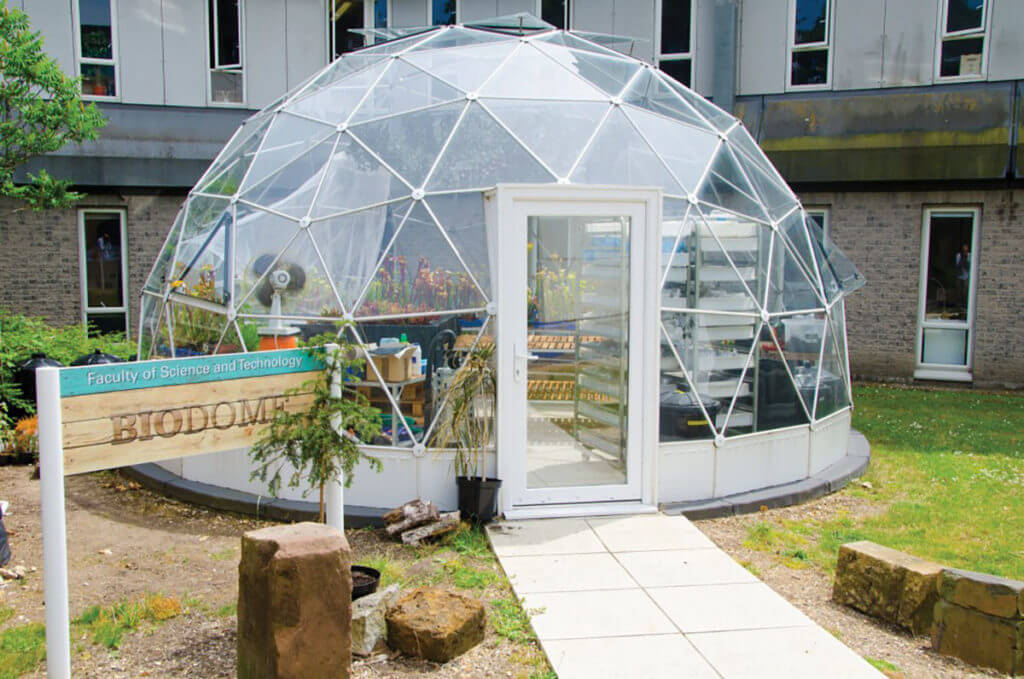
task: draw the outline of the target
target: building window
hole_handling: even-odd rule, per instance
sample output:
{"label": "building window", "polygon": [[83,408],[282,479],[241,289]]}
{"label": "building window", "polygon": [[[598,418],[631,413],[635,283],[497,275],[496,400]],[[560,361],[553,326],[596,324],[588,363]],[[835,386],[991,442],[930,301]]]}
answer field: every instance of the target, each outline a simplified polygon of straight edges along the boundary
{"label": "building window", "polygon": [[692,87],[693,9],[692,0],[661,0],[661,25],[658,67],[670,76],[688,87]]}
{"label": "building window", "polygon": [[210,66],[210,101],[215,104],[239,104],[245,102],[243,56],[243,21],[241,0],[208,0],[208,31]]}
{"label": "building window", "polygon": [[117,78],[117,65],[116,32],[114,0],[78,0],[77,15],[79,26],[78,54],[79,70],[83,95],[88,98],[113,98],[118,95]]}
{"label": "building window", "polygon": [[127,334],[127,267],[125,241],[125,211],[117,209],[92,209],[79,211],[80,277],[83,322],[92,333],[122,332]]}
{"label": "building window", "polygon": [[449,25],[457,23],[457,0],[428,0],[430,9],[431,25]]}
{"label": "building window", "polygon": [[385,28],[388,23],[388,0],[353,1],[349,0],[331,0],[328,4],[329,40],[330,38],[329,52],[332,61],[347,52],[353,51],[373,42],[373,39],[353,30],[368,28]]}
{"label": "building window", "polygon": [[540,15],[542,20],[554,26],[559,29],[566,29],[570,26],[569,19],[569,0],[539,0],[540,8]]}
{"label": "building window", "polygon": [[790,62],[790,87],[824,87],[828,85],[831,59],[830,44],[830,8],[831,0],[790,0],[789,50]]}
{"label": "building window", "polygon": [[830,210],[826,207],[806,207],[805,212],[807,217],[818,226],[818,230],[813,235],[819,238],[823,246],[826,240],[831,238],[830,229]]}
{"label": "building window", "polygon": [[986,0],[941,0],[941,37],[939,49],[938,70],[938,78],[978,78],[984,74],[984,48],[986,36],[986,24],[987,4]]}

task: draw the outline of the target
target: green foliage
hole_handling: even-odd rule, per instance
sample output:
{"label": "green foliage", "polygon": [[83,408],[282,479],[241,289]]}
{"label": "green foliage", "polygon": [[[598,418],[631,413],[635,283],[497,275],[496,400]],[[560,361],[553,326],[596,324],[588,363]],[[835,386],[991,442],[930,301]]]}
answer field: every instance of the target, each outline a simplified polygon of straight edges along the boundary
{"label": "green foliage", "polygon": [[[372,469],[381,470],[381,461],[363,453],[358,445],[363,441],[370,441],[382,431],[378,410],[371,407],[367,398],[351,384],[364,366],[355,346],[338,339],[338,348],[334,353],[311,347],[305,350],[324,365],[324,370],[300,387],[285,393],[289,396],[312,395],[312,401],[308,409],[292,412],[277,410],[271,423],[263,430],[250,450],[250,456],[255,466],[250,478],[266,483],[271,494],[277,496],[283,481],[282,472],[287,464],[292,468],[286,484],[293,488],[305,485],[304,495],[312,488],[319,488],[320,521],[324,521],[324,488],[327,482],[343,479],[346,486],[350,484],[355,465],[364,459]],[[332,386],[335,382],[340,387],[338,396],[332,394]]]}
{"label": "green foliage", "polygon": [[446,537],[446,544],[459,554],[479,559],[486,559],[493,560],[493,554],[490,550],[488,539],[481,528],[464,522],[454,531]]}
{"label": "green foliage", "polygon": [[87,105],[82,101],[79,81],[64,74],[58,63],[44,53],[41,35],[31,30],[28,15],[16,8],[10,7],[5,0],[0,0],[0,193],[21,201],[33,209],[68,207],[83,196],[70,190],[70,182],[53,178],[44,171],[30,177],[32,184],[16,186],[13,180],[15,169],[34,156],[59,150],[67,144],[94,140],[106,122],[99,110],[92,104]]}
{"label": "green foliage", "polygon": [[135,345],[119,334],[90,336],[82,325],[78,324],[61,327],[52,327],[44,319],[19,315],[0,308],[0,429],[5,421],[8,406],[16,406],[34,413],[34,404],[26,402],[13,380],[16,367],[35,352],[42,352],[66,365],[79,357],[96,349],[126,359],[135,352]]}
{"label": "green foliage", "polygon": [[156,595],[151,595],[136,601],[122,600],[108,607],[97,605],[90,606],[77,618],[73,621],[74,625],[82,627],[92,642],[110,649],[118,648],[125,634],[137,630],[143,622],[158,622],[175,617],[182,612],[182,605],[177,599]]}
{"label": "green foliage", "polygon": [[31,623],[10,628],[0,632],[0,679],[15,679],[34,670],[45,658],[45,626],[38,623]]}
{"label": "green foliage", "polygon": [[507,597],[491,601],[490,623],[497,634],[519,644],[527,644],[535,641],[536,637],[530,625],[530,616],[542,611],[524,609],[520,601],[513,594]]}
{"label": "green foliage", "polygon": [[484,465],[485,453],[491,437],[496,396],[496,368],[494,362],[494,344],[477,347],[471,351],[453,376],[445,394],[446,403],[436,424],[434,442],[441,446],[456,445],[454,464],[456,476],[481,477],[485,474]]}

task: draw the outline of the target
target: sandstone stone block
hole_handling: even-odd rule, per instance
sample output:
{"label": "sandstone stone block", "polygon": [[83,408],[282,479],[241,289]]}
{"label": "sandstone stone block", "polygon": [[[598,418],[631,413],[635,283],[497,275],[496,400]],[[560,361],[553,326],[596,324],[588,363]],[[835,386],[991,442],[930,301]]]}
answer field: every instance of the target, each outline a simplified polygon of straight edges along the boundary
{"label": "sandstone stone block", "polygon": [[400,595],[400,591],[398,585],[391,585],[385,589],[360,598],[353,602],[352,627],[352,649],[354,654],[365,656],[371,654],[380,643],[387,641],[387,633],[386,616],[387,610],[396,603]]}
{"label": "sandstone stone block", "polygon": [[934,606],[938,596],[937,584],[943,566],[867,541],[843,544],[839,552],[833,591],[833,600],[885,621],[899,625],[917,634],[927,633],[931,628]]}
{"label": "sandstone stone block", "polygon": [[237,674],[240,679],[340,679],[348,677],[351,658],[351,591],[350,550],[344,535],[331,527],[313,522],[271,527],[246,533],[243,537],[239,576]]}
{"label": "sandstone stone block", "polygon": [[1002,578],[986,574],[946,568],[941,581],[941,591],[943,599],[964,607],[974,609],[997,617],[1012,618],[1020,616],[1020,602],[1024,592],[1024,582]]}
{"label": "sandstone stone block", "polygon": [[445,662],[465,652],[483,640],[485,632],[485,611],[482,602],[453,592],[435,588],[419,588],[403,596],[387,614],[388,642],[391,647],[407,654],[438,662]]}
{"label": "sandstone stone block", "polygon": [[993,616],[940,599],[935,610],[935,621],[932,632],[932,647],[941,654],[958,657],[968,663],[992,668],[1011,675],[1024,673],[1024,668],[1021,664],[1020,643],[1024,635],[1024,623]]}

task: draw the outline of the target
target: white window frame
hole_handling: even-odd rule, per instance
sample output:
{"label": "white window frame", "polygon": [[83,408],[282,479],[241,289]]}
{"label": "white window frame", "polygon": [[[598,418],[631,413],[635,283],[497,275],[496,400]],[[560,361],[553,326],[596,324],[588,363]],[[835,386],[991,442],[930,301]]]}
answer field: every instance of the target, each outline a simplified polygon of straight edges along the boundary
{"label": "white window frame", "polygon": [[657,0],[655,11],[655,42],[656,66],[660,67],[662,62],[669,61],[679,61],[689,59],[690,69],[689,88],[696,90],[694,59],[696,48],[697,33],[695,29],[696,25],[696,4],[695,0],[690,0],[690,20],[689,51],[684,53],[662,53],[663,9],[663,0]]}
{"label": "white window frame", "polygon": [[[433,0],[426,0],[426,6],[427,26],[434,26],[433,17]],[[455,0],[456,5],[455,10],[455,24],[458,24],[462,22],[462,0]],[[449,24],[440,24],[437,26],[444,26]],[[389,24],[390,22],[390,13],[389,15]]]}
{"label": "white window frame", "polygon": [[[982,19],[980,28],[950,32],[946,31],[948,14],[949,0],[939,0],[937,36],[934,64],[934,77],[936,82],[956,82],[985,80],[987,76],[988,57],[990,41],[989,30],[991,13],[990,8],[993,0],[984,0],[982,8]],[[983,44],[982,48],[980,69],[978,74],[972,74],[953,76],[941,76],[943,45],[948,41],[975,38],[982,37]]]}
{"label": "white window frame", "polygon": [[117,0],[109,0],[111,19],[111,59],[105,59],[85,57],[82,54],[81,29],[81,14],[79,4],[80,0],[74,0],[72,5],[73,13],[73,38],[77,75],[81,77],[83,64],[106,65],[113,66],[114,72],[115,95],[111,96],[91,94],[82,91],[82,99],[96,101],[120,101],[121,95],[120,68],[118,61],[119,54],[118,43],[117,8]]}
{"label": "white window frame", "polygon": [[[126,339],[130,334],[130,327],[128,315],[128,257],[126,223],[126,210],[122,208],[80,208],[77,212],[78,216],[77,223],[79,247],[79,273],[81,318],[84,327],[88,330],[88,314],[107,314],[122,313],[125,318]],[[85,234],[85,220],[87,214],[118,214],[120,228],[121,272],[122,304],[118,307],[88,307],[88,276]]]}
{"label": "white window frame", "polygon": [[831,206],[805,206],[804,211],[807,215],[816,214],[814,215],[822,214],[822,228],[824,239],[831,239]]}
{"label": "white window frame", "polygon": [[[328,0],[325,4],[325,11],[328,41],[328,63],[334,62],[339,56],[336,51],[335,34],[332,14],[333,0]],[[363,29],[382,28],[375,25],[375,0],[363,0]],[[373,34],[364,36],[365,46],[373,45],[377,40]],[[391,0],[386,0],[387,8],[387,14],[386,27],[390,25],[391,15]]]}
{"label": "white window frame", "polygon": [[[571,30],[571,13],[570,0],[563,0],[563,11],[564,15],[563,20],[564,30]],[[535,16],[543,21],[543,0],[536,0],[535,9]],[[461,1],[459,4],[461,10]]]}
{"label": "white window frame", "polygon": [[[973,357],[975,326],[980,234],[981,228],[981,208],[977,206],[951,205],[924,208],[920,249],[917,331],[915,335],[915,364],[914,377],[918,379],[941,380],[968,382],[973,380]],[[966,321],[958,320],[926,319],[926,304],[931,222],[933,216],[963,216],[970,215],[972,219],[970,286],[968,305],[968,317]],[[923,333],[926,328],[966,329],[967,333],[966,361],[964,366],[923,363],[922,346]]]}
{"label": "white window frame", "polygon": [[[799,91],[828,90],[832,89],[834,52],[832,48],[832,39],[834,32],[834,12],[832,6],[835,0],[826,0],[825,40],[812,43],[795,44],[795,16],[798,0],[789,0],[787,32],[787,58],[785,68],[785,91]],[[825,49],[827,55],[826,72],[826,82],[819,84],[792,84],[792,66],[794,54],[805,51],[817,51]]]}
{"label": "white window frame", "polygon": [[[210,1],[206,0],[204,3],[206,55],[207,69],[206,85],[207,89],[207,102],[209,106],[231,108],[237,108],[246,107],[248,95],[247,89],[245,30],[246,25],[245,14],[245,0],[239,0],[239,65],[235,66],[210,63],[211,47],[215,60],[218,54],[218,45],[210,45],[210,30],[214,17],[210,17]],[[235,102],[214,101],[212,80],[214,72],[236,72],[241,75],[242,93],[241,101]],[[215,39],[218,35],[215,24],[213,32]],[[216,12],[216,0],[214,0],[213,7]]]}

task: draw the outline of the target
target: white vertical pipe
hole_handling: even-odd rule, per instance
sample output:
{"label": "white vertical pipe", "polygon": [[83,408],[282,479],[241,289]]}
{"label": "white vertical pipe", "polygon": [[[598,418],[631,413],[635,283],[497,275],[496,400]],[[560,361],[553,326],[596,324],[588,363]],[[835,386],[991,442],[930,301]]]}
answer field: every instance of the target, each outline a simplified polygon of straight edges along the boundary
{"label": "white vertical pipe", "polygon": [[36,378],[40,464],[41,517],[42,525],[44,593],[46,632],[47,674],[51,679],[70,679],[69,596],[68,592],[65,500],[59,370],[51,366],[36,370]]}
{"label": "white vertical pipe", "polygon": [[[325,489],[325,519],[327,524],[344,533],[344,478],[327,482]],[[332,398],[342,398],[342,384],[343,376],[339,370],[332,375],[331,394]],[[336,359],[339,346],[335,344],[327,344],[325,349],[329,366]],[[332,423],[336,430],[340,429],[340,422]]]}

